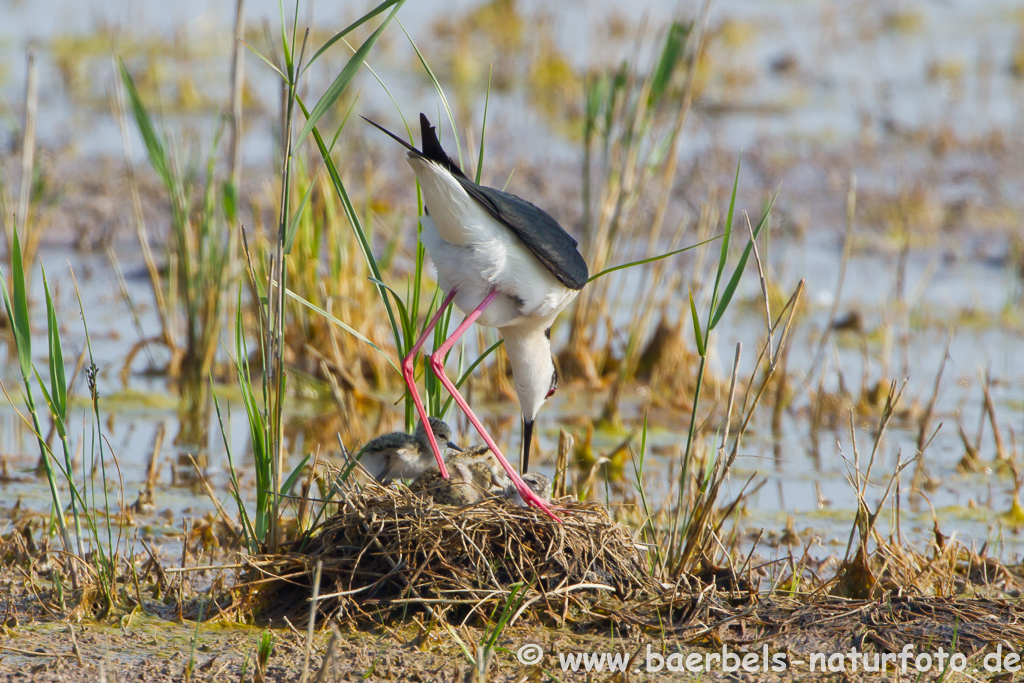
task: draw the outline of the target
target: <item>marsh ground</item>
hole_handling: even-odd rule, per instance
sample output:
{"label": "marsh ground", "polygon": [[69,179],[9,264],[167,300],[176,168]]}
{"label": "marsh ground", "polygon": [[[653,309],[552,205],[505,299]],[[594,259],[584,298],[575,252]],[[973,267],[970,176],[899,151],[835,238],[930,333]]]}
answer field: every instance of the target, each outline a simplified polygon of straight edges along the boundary
{"label": "marsh ground", "polygon": [[[762,253],[770,304],[776,312],[801,280],[806,284],[774,396],[754,417],[721,498],[732,501],[752,481],[730,524],[729,551],[763,568],[763,586],[790,585],[790,574],[826,583],[845,557],[859,497],[847,479],[856,444],[866,454],[879,428],[889,381],[907,385],[881,442],[865,500],[876,505],[899,461],[922,455],[900,478],[879,523],[883,536],[930,558],[938,529],[973,553],[968,568],[993,561],[1012,570],[994,594],[1017,597],[1024,516],[1016,505],[1024,379],[1019,354],[1024,336],[1024,121],[1016,115],[1024,88],[1024,17],[1013,2],[964,2],[941,5],[715,2],[664,222],[655,250],[696,241],[701,228],[722,221],[739,154],[744,155],[736,204],[756,220],[766,199],[781,187]],[[32,203],[39,244],[73,365],[84,342],[69,264],[77,276],[95,350],[110,463],[119,469],[109,500],[122,510],[119,545],[174,567],[187,538],[187,563],[231,563],[232,541],[217,525],[215,499],[226,505],[229,476],[220,429],[211,410],[203,443],[179,442],[181,407],[167,349],[136,344],[161,333],[160,311],[140,247],[118,129],[106,98],[113,79],[108,50],[114,43],[175,135],[183,166],[199,166],[227,91],[231,13],[153,10],[133,24],[136,9],[107,5],[90,15],[39,12],[46,2],[12,6],[5,63],[21,65],[25,33],[33,33],[41,72],[37,154]],[[475,157],[488,73],[492,81],[483,180],[536,200],[579,236],[588,220],[580,171],[585,82],[625,58],[637,66],[654,61],[673,8],[662,5],[546,8],[498,0],[439,15],[423,2],[402,9],[401,20],[448,89],[468,160]],[[670,500],[689,424],[695,352],[687,292],[705,307],[717,252],[714,245],[673,259],[655,276],[627,270],[608,286],[607,304],[586,330],[589,351],[604,361],[566,384],[542,416],[539,466],[553,475],[560,429],[577,439],[568,480],[600,499],[636,530],[643,516],[628,446],[636,453],[645,417],[649,456],[641,485],[650,500]],[[26,574],[5,563],[3,581],[11,590],[0,672],[14,680],[95,680],[98,674],[180,680],[196,630],[193,621],[178,626],[159,608],[120,624],[65,621],[71,605],[48,613],[13,599]],[[296,355],[287,423],[291,464],[310,451],[326,462],[339,462],[338,433],[348,448],[402,424],[400,383],[336,369],[320,374],[319,357]],[[414,261],[415,195],[401,154],[350,121],[343,134],[346,180],[395,283],[404,283]],[[469,674],[469,661],[445,630],[403,628],[346,634],[340,651],[347,677],[446,680]],[[252,58],[246,82],[241,224],[253,235],[275,224],[275,142],[280,136],[276,80]],[[751,267],[711,346],[702,458],[713,455],[736,342],[745,344],[738,375],[752,378],[765,326],[761,287]],[[5,537],[28,524],[38,532],[50,513],[50,493],[34,472],[39,453],[15,394],[0,409],[0,504],[6,512]],[[386,34],[370,62],[406,112],[439,111],[435,93],[401,31]],[[196,638],[196,680],[235,679],[262,632],[254,629],[202,625]],[[167,195],[147,168],[140,138],[130,137],[141,209],[162,273],[171,258]],[[517,444],[518,420],[498,363],[489,363],[470,389],[500,443]],[[20,166],[22,70],[10,65],[0,79],[8,120],[3,168],[5,206],[14,206]],[[658,179],[641,175],[615,262],[647,255],[647,231],[659,206]],[[230,413],[226,440],[245,459],[251,446],[225,343],[217,350],[216,392]],[[279,631],[267,680],[295,680],[304,644],[298,633]],[[584,635],[550,630],[545,648],[639,646],[650,634]],[[386,93],[365,73],[356,111],[389,123],[398,119]],[[363,311],[358,328],[371,329],[383,316],[352,291],[331,290],[339,305]],[[267,46],[259,21],[277,22],[277,7],[252,6],[248,42]],[[947,583],[950,596],[989,590],[990,577],[967,573]],[[31,297],[37,357],[47,342],[38,276]],[[347,57],[339,51],[312,73],[309,92],[322,90]],[[90,433],[84,422],[71,433],[79,469],[90,461]],[[621,369],[647,352],[665,365],[622,381]],[[315,19],[321,39],[357,13],[344,9]],[[520,680],[512,655],[499,652],[490,677]],[[0,358],[0,379],[13,392],[17,364],[10,346]],[[578,329],[565,320],[554,330],[556,352],[571,348]],[[196,455],[215,494],[209,497],[193,475],[188,455]],[[615,169],[602,168],[590,199],[596,206]],[[72,411],[89,412],[82,379],[71,393]],[[324,355],[331,342],[309,332],[302,342]],[[255,477],[245,466],[240,485],[254,499]],[[509,648],[531,632],[524,625],[506,633]],[[320,662],[330,633],[317,634],[314,661]],[[152,503],[128,509],[152,481]],[[856,176],[856,205],[847,230],[851,178]],[[316,220],[341,222],[324,201]],[[651,345],[661,322],[671,341]],[[190,586],[200,595],[214,578]]]}

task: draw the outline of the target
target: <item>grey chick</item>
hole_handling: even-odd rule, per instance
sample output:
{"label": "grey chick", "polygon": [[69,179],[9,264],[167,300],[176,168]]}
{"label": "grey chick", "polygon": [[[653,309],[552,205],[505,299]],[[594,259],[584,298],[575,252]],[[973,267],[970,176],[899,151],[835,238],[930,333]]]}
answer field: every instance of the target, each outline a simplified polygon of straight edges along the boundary
{"label": "grey chick", "polygon": [[[359,457],[360,464],[379,482],[385,485],[396,479],[414,479],[432,467],[437,467],[426,429],[421,420],[412,434],[401,432],[393,432],[377,437],[364,446]],[[429,424],[438,444],[457,451],[462,450],[451,441],[451,431],[448,425],[439,418],[429,417]]]}
{"label": "grey chick", "polygon": [[432,467],[417,477],[409,487],[414,493],[430,495],[439,504],[464,506],[479,502],[489,495],[493,488],[503,489],[511,483],[497,464],[488,454],[487,446],[470,449],[445,460],[451,479],[445,480],[441,477],[439,469]]}
{"label": "grey chick", "polygon": [[[552,491],[552,485],[550,479],[545,475],[535,472],[530,472],[522,475],[524,481],[533,492],[546,503],[550,502]],[[514,505],[524,507],[527,505],[514,485],[510,483],[504,488],[502,497]]]}

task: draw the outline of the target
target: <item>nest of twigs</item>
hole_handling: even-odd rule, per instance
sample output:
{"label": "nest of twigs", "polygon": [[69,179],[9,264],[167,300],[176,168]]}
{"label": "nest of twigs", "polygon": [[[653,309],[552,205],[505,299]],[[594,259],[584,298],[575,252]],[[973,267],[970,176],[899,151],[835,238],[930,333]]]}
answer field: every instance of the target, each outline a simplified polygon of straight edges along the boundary
{"label": "nest of twigs", "polygon": [[513,506],[496,498],[466,507],[444,506],[412,494],[406,488],[369,485],[361,492],[349,492],[335,513],[306,542],[293,542],[278,554],[250,557],[250,590],[244,605],[258,620],[274,624],[286,617],[293,622],[308,615],[317,563],[322,562],[317,604],[319,618],[380,620],[396,610],[420,609],[462,622],[475,612],[486,616],[495,607],[505,603],[518,583],[519,608],[539,614],[548,609],[561,613],[577,604],[609,596],[622,600],[660,591],[657,583],[649,576],[643,547],[637,544],[627,528],[612,521],[606,510],[597,503],[582,503],[568,498],[554,502],[563,523],[556,523],[538,510]]}

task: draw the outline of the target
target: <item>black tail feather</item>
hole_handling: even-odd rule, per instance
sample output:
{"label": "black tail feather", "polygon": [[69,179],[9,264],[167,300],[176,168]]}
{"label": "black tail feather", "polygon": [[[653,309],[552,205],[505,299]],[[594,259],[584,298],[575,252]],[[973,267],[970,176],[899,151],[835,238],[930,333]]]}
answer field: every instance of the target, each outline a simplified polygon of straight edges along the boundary
{"label": "black tail feather", "polygon": [[425,115],[421,113],[420,117],[423,151],[416,148],[408,142],[367,117],[361,116],[364,120],[384,133],[403,146],[411,153],[439,164],[455,176],[468,179],[456,162],[449,157],[440,144],[435,127],[431,125]]}
{"label": "black tail feather", "polygon": [[426,158],[439,164],[450,172],[457,176],[466,177],[461,169],[447,154],[442,148],[434,126],[432,126],[424,114],[420,113],[421,135],[423,148],[422,155]]}

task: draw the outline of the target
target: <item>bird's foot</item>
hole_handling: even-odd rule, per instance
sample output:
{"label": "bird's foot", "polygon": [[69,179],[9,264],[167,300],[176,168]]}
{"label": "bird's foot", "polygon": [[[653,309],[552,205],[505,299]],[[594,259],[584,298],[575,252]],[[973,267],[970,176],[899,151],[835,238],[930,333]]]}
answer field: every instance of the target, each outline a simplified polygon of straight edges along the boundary
{"label": "bird's foot", "polygon": [[545,501],[541,498],[517,475],[513,481],[517,491],[527,505],[538,508],[554,521],[561,523],[562,521],[552,510]]}

